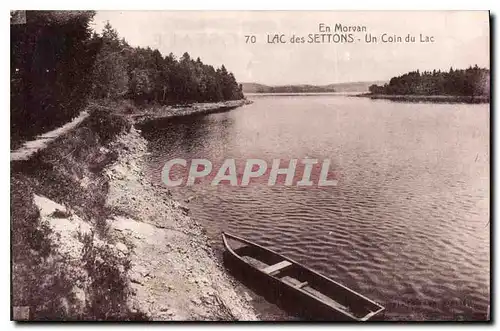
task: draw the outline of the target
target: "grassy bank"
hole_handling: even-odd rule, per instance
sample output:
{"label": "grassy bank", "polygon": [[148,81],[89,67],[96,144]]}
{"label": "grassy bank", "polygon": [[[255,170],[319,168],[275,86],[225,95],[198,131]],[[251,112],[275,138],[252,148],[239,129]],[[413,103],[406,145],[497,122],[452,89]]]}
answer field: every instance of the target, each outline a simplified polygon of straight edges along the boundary
{"label": "grassy bank", "polygon": [[[105,204],[108,183],[100,176],[103,169],[116,160],[116,153],[107,149],[107,145],[121,133],[129,130],[130,124],[122,118],[93,108],[90,117],[74,130],[55,140],[51,146],[39,152],[28,160],[11,163],[11,216],[12,238],[12,281],[13,285],[12,302],[14,318],[20,308],[25,306],[23,318],[35,320],[86,319],[141,319],[139,315],[130,313],[124,303],[126,296],[126,281],[121,271],[127,262],[112,254],[108,246],[96,247],[94,238],[106,241],[106,219],[112,212]],[[67,251],[66,243],[51,222],[55,220],[87,222],[93,233],[81,233],[78,251]],[[35,205],[37,196],[48,198],[59,206],[48,215],[44,215],[43,206]]]}
{"label": "grassy bank", "polygon": [[[90,116],[75,129],[60,137],[28,160],[11,163],[12,292],[13,318],[17,320],[116,320],[227,319],[251,319],[255,317],[246,303],[239,300],[204,240],[202,228],[189,218],[183,208],[170,198],[168,192],[150,182],[144,174],[142,156],[146,151],[146,142],[132,126],[131,115],[141,112],[128,102],[109,102],[104,105],[90,106]],[[191,268],[177,268],[185,262],[191,263]],[[204,280],[192,284],[185,281],[192,278]]]}
{"label": "grassy bank", "polygon": [[490,98],[486,96],[462,96],[440,95],[395,95],[375,94],[367,93],[365,94],[359,94],[354,96],[359,97],[366,97],[372,99],[383,99],[392,101],[403,102],[412,102],[447,103],[470,103],[474,104],[479,103],[489,103]]}

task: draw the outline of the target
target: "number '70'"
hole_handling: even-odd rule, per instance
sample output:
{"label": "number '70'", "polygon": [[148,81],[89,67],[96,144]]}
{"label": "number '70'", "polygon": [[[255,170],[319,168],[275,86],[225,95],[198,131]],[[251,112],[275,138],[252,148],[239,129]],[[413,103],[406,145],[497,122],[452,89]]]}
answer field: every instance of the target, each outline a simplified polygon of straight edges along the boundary
{"label": "number '70'", "polygon": [[255,43],[256,41],[256,36],[254,35],[245,35],[245,42],[248,43]]}

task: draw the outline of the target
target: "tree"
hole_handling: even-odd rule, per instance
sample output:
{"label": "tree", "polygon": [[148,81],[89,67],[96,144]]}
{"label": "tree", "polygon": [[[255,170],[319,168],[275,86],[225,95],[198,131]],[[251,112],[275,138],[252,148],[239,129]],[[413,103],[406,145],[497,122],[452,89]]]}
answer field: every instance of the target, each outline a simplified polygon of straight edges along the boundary
{"label": "tree", "polygon": [[467,96],[489,95],[489,70],[480,68],[476,65],[463,70],[450,68],[449,72],[444,72],[433,70],[432,73],[427,71],[420,73],[419,71],[411,72],[395,77],[391,78],[390,82],[383,87],[375,85],[370,86],[370,92],[373,94],[385,94],[406,95],[410,94],[423,95],[444,95]]}
{"label": "tree", "polygon": [[28,137],[34,134],[51,129],[67,121],[78,113],[86,100],[92,81],[89,70],[93,66],[99,46],[92,38],[90,23],[95,13],[91,11],[26,11],[26,23],[11,25],[11,134],[13,141],[20,137]]}
{"label": "tree", "polygon": [[108,98],[127,97],[139,102],[156,102],[160,104],[230,100],[243,98],[242,88],[237,82],[233,74],[227,71],[223,64],[220,69],[215,70],[212,66],[204,64],[198,56],[195,61],[187,51],[178,59],[171,53],[164,58],[158,50],[149,48],[131,48],[124,39],[120,39],[118,33],[108,22],[105,26],[100,36],[94,36],[99,40],[101,45],[93,76],[93,96]]}
{"label": "tree", "polygon": [[129,48],[123,46],[116,31],[112,27],[108,21],[102,32],[102,36],[98,38],[101,46],[94,66],[93,75],[92,95],[97,98],[116,98],[125,96],[128,91],[129,78],[126,69],[126,59],[125,55]]}

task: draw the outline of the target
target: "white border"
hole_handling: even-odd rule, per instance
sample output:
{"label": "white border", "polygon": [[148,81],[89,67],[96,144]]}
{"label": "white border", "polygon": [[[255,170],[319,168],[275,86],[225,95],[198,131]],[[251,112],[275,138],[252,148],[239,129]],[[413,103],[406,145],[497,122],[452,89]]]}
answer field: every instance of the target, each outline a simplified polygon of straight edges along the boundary
{"label": "white border", "polygon": [[[186,0],[171,2],[146,0],[126,2],[122,0],[105,1],[101,0],[88,0],[84,2],[71,4],[67,1],[43,0],[24,1],[6,2],[1,2],[3,16],[5,20],[1,27],[2,36],[5,44],[1,51],[3,64],[0,76],[4,85],[0,90],[3,95],[3,109],[0,114],[3,127],[0,132],[2,136],[1,143],[4,160],[0,165],[2,174],[1,179],[1,209],[3,214],[2,223],[2,234],[1,265],[3,266],[1,275],[2,285],[2,291],[0,311],[1,312],[2,330],[14,328],[15,324],[10,321],[10,246],[10,232],[8,228],[10,217],[10,193],[9,189],[10,179],[10,141],[9,130],[10,68],[9,64],[10,48],[6,41],[10,39],[10,27],[8,13],[10,9],[84,9],[107,10],[119,9],[126,10],[218,10],[365,10],[491,10],[493,14],[500,15],[498,8],[499,0],[476,1],[470,0],[440,1],[432,0],[407,1],[371,0],[328,1],[312,0],[293,1],[291,0],[272,3],[268,0],[239,1],[203,0]],[[294,327],[288,324],[284,325],[259,325],[259,328],[265,329],[277,326],[286,329]],[[150,325],[130,325],[129,328],[139,330]],[[98,329],[103,329],[109,325],[88,325]],[[499,115],[496,115],[493,127],[498,128]],[[330,325],[340,330],[350,327],[341,325]],[[377,326],[370,327],[381,331],[386,325]],[[493,315],[498,318],[498,301]],[[498,34],[494,34],[494,45],[498,44]],[[184,325],[183,328],[191,329],[200,326]],[[494,234],[494,238],[498,238],[498,225]],[[498,95],[498,86],[495,85],[494,95]],[[498,264],[498,258],[495,254],[494,265]],[[167,327],[178,327],[182,325],[163,325]],[[496,77],[497,72],[495,64],[495,71],[491,73]],[[494,203],[497,204],[499,198],[495,197]],[[495,138],[495,146],[499,147],[498,142]],[[495,24],[498,29],[498,16]],[[428,328],[436,328],[439,326],[433,325]],[[425,327],[424,323],[418,327]],[[70,325],[63,325],[64,329]],[[299,328],[304,328],[303,323]],[[242,326],[236,325],[237,329]],[[494,284],[490,286],[495,289]],[[496,159],[495,164],[499,165]]]}
{"label": "white border", "polygon": [[330,2],[318,0],[297,1],[293,0],[272,2],[268,0],[238,1],[232,1],[214,0],[210,1],[198,0],[188,0],[169,2],[158,0],[147,0],[135,2],[126,2],[118,0],[88,0],[83,3],[71,4],[65,1],[49,0],[45,1],[29,0],[20,0],[10,5],[8,9],[77,9],[122,10],[486,10],[494,8],[495,0],[476,1],[462,0],[449,1],[421,0],[412,2],[408,1],[382,0],[377,1],[363,0],[354,0],[339,2]]}

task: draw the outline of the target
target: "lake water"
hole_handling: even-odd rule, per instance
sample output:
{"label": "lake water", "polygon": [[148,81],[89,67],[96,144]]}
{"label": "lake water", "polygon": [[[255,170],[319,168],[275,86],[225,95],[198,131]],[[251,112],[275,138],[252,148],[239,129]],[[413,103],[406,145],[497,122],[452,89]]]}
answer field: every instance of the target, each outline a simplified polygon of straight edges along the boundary
{"label": "lake water", "polygon": [[191,216],[206,226],[210,236],[220,249],[220,231],[229,231],[269,247],[319,271],[385,306],[387,320],[470,320],[485,319],[489,298],[490,256],[489,193],[489,105],[405,103],[330,95],[326,96],[251,96],[254,103],[225,113],[179,118],[150,123],[142,130],[150,142],[149,164],[152,176],[159,182],[162,167],[166,161],[175,158],[204,158],[216,163],[228,157],[243,161],[249,158],[289,160],[293,158],[302,159],[306,157],[331,160],[330,170],[335,173],[338,180],[337,186],[323,187],[269,186],[257,183],[247,187],[211,186],[206,181],[194,186],[171,188],[173,196],[181,200],[190,198]]}

